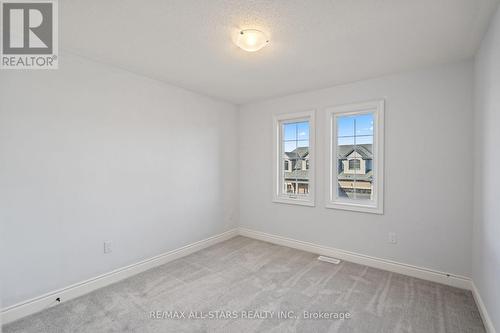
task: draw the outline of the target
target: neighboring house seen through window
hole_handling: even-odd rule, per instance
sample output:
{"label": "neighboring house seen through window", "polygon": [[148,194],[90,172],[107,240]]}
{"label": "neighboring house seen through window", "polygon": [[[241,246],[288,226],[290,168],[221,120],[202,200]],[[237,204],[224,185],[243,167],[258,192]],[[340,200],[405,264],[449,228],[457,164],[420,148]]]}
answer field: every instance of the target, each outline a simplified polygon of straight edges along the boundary
{"label": "neighboring house seen through window", "polygon": [[314,205],[314,197],[312,192],[313,182],[313,174],[311,169],[312,161],[312,154],[314,138],[313,118],[314,114],[310,112],[287,115],[282,115],[275,117],[275,149],[276,159],[275,168],[275,191],[274,200],[278,202],[293,203],[305,205]]}
{"label": "neighboring house seen through window", "polygon": [[328,201],[326,207],[378,213],[383,213],[383,119],[384,105],[382,100],[381,101],[330,108],[327,112],[330,129],[330,138],[328,147],[330,178],[327,195]]}
{"label": "neighboring house seen through window", "polygon": [[303,165],[309,153],[309,121],[300,121],[298,122],[286,122],[282,123],[282,157],[289,166],[282,174],[283,180],[283,191],[287,194],[309,194],[309,179],[307,170],[304,170]]}

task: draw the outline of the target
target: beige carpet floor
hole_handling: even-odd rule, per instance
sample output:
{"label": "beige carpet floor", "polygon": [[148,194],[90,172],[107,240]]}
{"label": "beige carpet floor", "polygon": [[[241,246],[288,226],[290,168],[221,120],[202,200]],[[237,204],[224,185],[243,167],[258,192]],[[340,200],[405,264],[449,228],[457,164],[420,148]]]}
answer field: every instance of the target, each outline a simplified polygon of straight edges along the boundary
{"label": "beige carpet floor", "polygon": [[410,277],[347,262],[336,265],[317,261],[317,255],[242,237],[237,237],[167,264],[22,319],[3,327],[4,332],[221,332],[406,332],[484,332],[484,328],[471,292]]}

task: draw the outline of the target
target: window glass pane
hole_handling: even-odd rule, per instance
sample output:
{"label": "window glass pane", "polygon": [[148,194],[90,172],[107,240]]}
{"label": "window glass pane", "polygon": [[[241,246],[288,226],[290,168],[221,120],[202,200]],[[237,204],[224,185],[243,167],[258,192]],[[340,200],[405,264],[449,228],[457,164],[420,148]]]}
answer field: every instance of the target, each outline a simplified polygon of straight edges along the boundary
{"label": "window glass pane", "polygon": [[339,116],[336,119],[337,129],[336,148],[337,154],[336,159],[336,165],[337,169],[335,170],[337,181],[336,187],[337,191],[337,196],[340,198],[358,200],[372,200],[373,186],[373,172],[372,168],[373,164],[373,113],[366,114]]}
{"label": "window glass pane", "polygon": [[297,124],[295,123],[292,123],[288,124],[284,124],[283,127],[283,137],[285,141],[293,140],[293,141],[297,140]]}
{"label": "window glass pane", "polygon": [[297,143],[297,147],[300,148],[307,148],[305,149],[299,149],[299,153],[304,156],[307,155],[308,151],[309,144],[309,140],[298,140]]}
{"label": "window glass pane", "polygon": [[294,123],[284,123],[282,126],[282,162],[283,168],[282,177],[282,189],[283,193],[291,195],[307,195],[309,192],[309,171],[307,161],[309,150],[309,121],[301,121]]}
{"label": "window glass pane", "polygon": [[371,145],[373,142],[373,136],[363,135],[361,136],[356,136],[355,139],[355,143],[358,145],[362,145],[366,144]]}
{"label": "window glass pane", "polygon": [[[282,159],[288,161],[288,168],[283,170],[283,182],[282,180],[283,188],[283,192],[289,194],[295,194],[295,184],[296,180],[293,176],[293,164],[294,158],[293,160],[294,153],[297,148],[297,141],[295,140],[293,141],[283,141],[283,154]],[[285,125],[285,129],[286,127],[289,125]]]}
{"label": "window glass pane", "polygon": [[284,145],[284,152],[286,153],[290,153],[294,151],[297,147],[297,142],[295,141],[286,141],[282,144]]}
{"label": "window glass pane", "polygon": [[307,122],[302,122],[297,124],[297,139],[300,140],[309,140],[309,123]]}
{"label": "window glass pane", "polygon": [[365,114],[361,115],[358,115],[354,117],[356,128],[356,136],[361,136],[365,135],[369,136],[373,136],[373,114]]}
{"label": "window glass pane", "polygon": [[350,116],[343,116],[337,118],[337,122],[338,126],[337,131],[337,136],[339,137],[343,137],[350,136],[350,137],[354,136],[354,117]]}
{"label": "window glass pane", "polygon": [[354,145],[355,143],[355,137],[353,136],[351,137],[338,137],[337,140],[337,144],[341,146],[346,145]]}

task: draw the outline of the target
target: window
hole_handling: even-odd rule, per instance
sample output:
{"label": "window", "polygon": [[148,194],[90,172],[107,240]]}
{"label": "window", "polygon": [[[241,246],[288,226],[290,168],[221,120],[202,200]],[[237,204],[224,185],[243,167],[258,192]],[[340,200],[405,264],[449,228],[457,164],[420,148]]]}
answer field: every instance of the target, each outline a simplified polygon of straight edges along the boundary
{"label": "window", "polygon": [[327,109],[327,123],[329,127],[329,138],[327,148],[327,159],[329,174],[329,183],[327,187],[327,200],[326,207],[376,213],[383,214],[383,149],[384,139],[383,134],[384,104],[383,100],[365,103],[335,107]]}
{"label": "window", "polygon": [[280,115],[274,117],[274,163],[273,167],[274,181],[274,201],[277,202],[303,205],[314,206],[314,156],[313,152],[314,146],[314,111],[311,111],[294,114]]}
{"label": "window", "polygon": [[358,159],[352,159],[350,160],[349,161],[349,169],[352,170],[360,170],[360,160]]}

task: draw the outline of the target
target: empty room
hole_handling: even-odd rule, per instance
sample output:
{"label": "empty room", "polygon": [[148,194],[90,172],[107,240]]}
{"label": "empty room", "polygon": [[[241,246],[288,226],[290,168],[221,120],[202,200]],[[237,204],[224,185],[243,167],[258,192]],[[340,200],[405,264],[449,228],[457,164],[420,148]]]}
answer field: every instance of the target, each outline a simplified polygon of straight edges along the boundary
{"label": "empty room", "polygon": [[500,165],[500,0],[0,0],[0,325],[3,333],[38,332],[197,332],[500,333],[500,177],[495,175]]}

